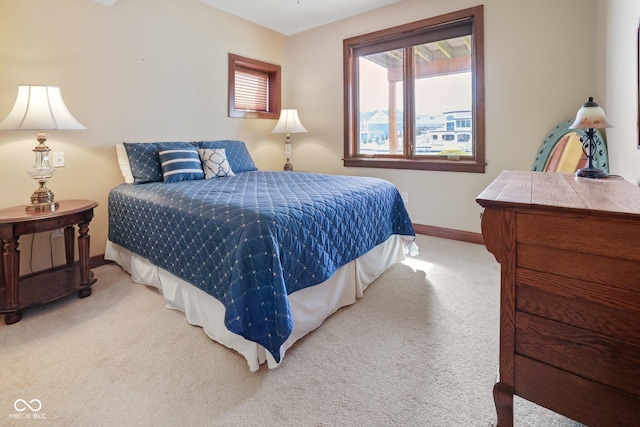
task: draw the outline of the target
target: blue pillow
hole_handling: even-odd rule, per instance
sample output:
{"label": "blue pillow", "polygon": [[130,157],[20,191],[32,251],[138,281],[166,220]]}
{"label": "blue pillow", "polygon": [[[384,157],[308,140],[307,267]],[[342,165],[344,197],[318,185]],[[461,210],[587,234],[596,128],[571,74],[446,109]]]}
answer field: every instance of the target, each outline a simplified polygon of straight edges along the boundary
{"label": "blue pillow", "polygon": [[166,149],[178,149],[182,148],[191,149],[195,148],[195,145],[189,142],[159,142],[157,143],[123,143],[126,151],[129,162],[132,175],[134,179],[134,184],[139,184],[163,181],[163,176],[162,169],[158,152],[158,146],[161,145]]}
{"label": "blue pillow", "polygon": [[156,145],[153,143],[127,143],[123,143],[126,150],[132,175],[134,179],[134,184],[139,184],[162,181],[162,171]]}
{"label": "blue pillow", "polygon": [[248,171],[255,171],[257,169],[243,141],[235,140],[219,140],[217,141],[201,141],[197,143],[198,147],[202,149],[224,149],[232,171],[236,174]]}
{"label": "blue pillow", "polygon": [[165,183],[169,183],[190,180],[204,179],[204,174],[200,158],[196,147],[189,143],[157,143],[157,148],[162,170],[163,179]]}

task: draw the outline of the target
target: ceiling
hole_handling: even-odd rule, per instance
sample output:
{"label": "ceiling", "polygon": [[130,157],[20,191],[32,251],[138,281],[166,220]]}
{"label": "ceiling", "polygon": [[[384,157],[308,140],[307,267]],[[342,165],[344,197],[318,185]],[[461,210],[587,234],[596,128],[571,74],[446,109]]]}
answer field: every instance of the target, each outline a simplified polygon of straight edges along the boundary
{"label": "ceiling", "polygon": [[200,2],[253,22],[286,35],[290,35],[366,12],[371,10],[402,1],[403,0],[199,0]]}
{"label": "ceiling", "polygon": [[[290,35],[366,12],[375,9],[402,1],[403,0],[197,0],[203,3],[286,35]],[[92,0],[109,7],[119,0]]]}
{"label": "ceiling", "polygon": [[101,4],[108,6],[112,6],[117,0],[93,0]]}

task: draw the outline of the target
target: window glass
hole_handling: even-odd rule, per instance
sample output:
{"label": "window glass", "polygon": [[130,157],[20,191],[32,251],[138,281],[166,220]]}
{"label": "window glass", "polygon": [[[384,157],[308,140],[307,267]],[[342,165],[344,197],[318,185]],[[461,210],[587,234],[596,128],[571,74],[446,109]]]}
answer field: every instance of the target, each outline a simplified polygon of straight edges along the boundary
{"label": "window glass", "polygon": [[484,84],[482,5],[473,8],[344,40],[345,76],[345,166],[382,167],[484,172]]}
{"label": "window glass", "polygon": [[413,46],[415,86],[415,104],[416,118],[414,130],[414,155],[419,156],[439,156],[446,155],[473,156],[472,100],[473,96],[471,64],[471,36],[466,36]]}
{"label": "window glass", "polygon": [[[360,126],[358,153],[365,155],[384,154],[403,154],[403,141],[402,137],[403,127],[403,58],[404,52],[403,48],[359,57],[359,112]],[[389,113],[395,110],[395,115]]]}

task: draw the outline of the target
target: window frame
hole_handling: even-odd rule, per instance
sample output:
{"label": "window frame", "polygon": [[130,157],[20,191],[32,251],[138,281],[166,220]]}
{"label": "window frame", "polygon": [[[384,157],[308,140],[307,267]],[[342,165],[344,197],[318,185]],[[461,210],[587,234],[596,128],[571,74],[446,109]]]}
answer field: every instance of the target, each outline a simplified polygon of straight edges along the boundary
{"label": "window frame", "polygon": [[[255,118],[264,119],[278,119],[280,114],[281,106],[281,66],[229,53],[228,58],[228,113],[229,117]],[[236,72],[239,68],[267,74],[270,88],[269,95],[267,102],[268,107],[268,111],[254,110],[242,110],[236,109],[236,92],[235,88]]]}
{"label": "window frame", "polygon": [[[485,173],[485,118],[484,85],[484,38],[483,5],[470,8],[362,35],[343,40],[344,84],[344,167],[360,167],[425,170]],[[354,53],[357,49],[410,38],[412,32],[434,29],[463,20],[470,20],[472,27],[472,99],[473,135],[474,139],[473,156],[456,159],[445,156],[421,156],[413,155],[413,131],[403,133],[404,154],[401,156],[389,154],[383,155],[370,155],[358,154],[358,132],[360,123],[358,107],[358,56]],[[413,89],[413,71],[410,60],[405,59],[405,76],[406,80],[405,89],[404,116],[405,130],[414,128],[415,119],[414,102],[407,102],[407,92]]]}

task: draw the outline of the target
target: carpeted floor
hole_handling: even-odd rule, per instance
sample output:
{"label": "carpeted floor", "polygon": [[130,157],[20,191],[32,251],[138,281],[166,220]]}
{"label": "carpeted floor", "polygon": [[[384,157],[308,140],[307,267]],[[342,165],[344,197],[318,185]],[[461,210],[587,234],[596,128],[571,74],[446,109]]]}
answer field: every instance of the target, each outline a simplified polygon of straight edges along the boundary
{"label": "carpeted floor", "polygon": [[[82,300],[72,297],[44,306],[26,309],[22,321],[10,326],[0,324],[0,425],[111,426],[474,426],[488,427],[495,423],[492,390],[498,362],[498,326],[499,266],[483,246],[423,236],[418,237],[421,255],[397,264],[370,286],[358,303],[340,310],[315,331],[294,345],[279,368],[251,373],[243,357],[209,339],[200,328],[188,325],[182,313],[164,308],[164,300],[157,291],[134,283],[117,265],[106,265],[93,270],[98,279],[91,297]],[[517,426],[580,426],[574,422],[516,397],[515,414]],[[41,409],[36,413],[25,407],[24,401],[34,406],[41,402]]]}

